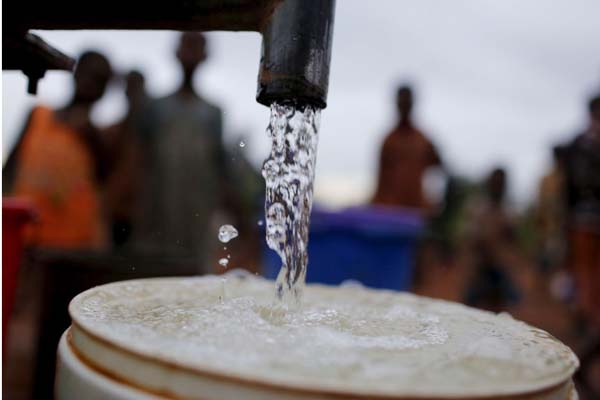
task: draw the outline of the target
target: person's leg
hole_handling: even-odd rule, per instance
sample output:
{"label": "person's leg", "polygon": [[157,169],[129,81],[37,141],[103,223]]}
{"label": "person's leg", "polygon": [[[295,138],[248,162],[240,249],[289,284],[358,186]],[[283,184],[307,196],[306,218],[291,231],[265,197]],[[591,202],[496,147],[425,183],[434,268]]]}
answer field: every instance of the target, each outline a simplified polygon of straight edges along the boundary
{"label": "person's leg", "polygon": [[597,332],[600,332],[600,233],[590,233],[590,264],[589,266],[591,279],[590,280],[591,291],[590,306],[594,325]]}
{"label": "person's leg", "polygon": [[127,243],[130,237],[131,233],[131,222],[126,219],[114,219],[112,226],[112,238],[113,244],[117,247],[121,247]]}
{"label": "person's leg", "polygon": [[589,277],[587,276],[588,272],[586,266],[587,250],[587,240],[585,232],[578,229],[573,229],[571,232],[571,266],[576,286],[576,301],[578,310],[584,315],[586,314],[588,293]]}

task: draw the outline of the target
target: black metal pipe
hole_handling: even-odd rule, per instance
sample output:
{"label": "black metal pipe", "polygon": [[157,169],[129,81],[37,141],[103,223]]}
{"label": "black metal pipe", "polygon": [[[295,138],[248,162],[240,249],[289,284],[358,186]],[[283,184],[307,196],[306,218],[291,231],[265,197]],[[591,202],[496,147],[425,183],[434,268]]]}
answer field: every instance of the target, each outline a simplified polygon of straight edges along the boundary
{"label": "black metal pipe", "polygon": [[275,10],[263,31],[263,41],[257,91],[257,101],[267,106],[274,102],[293,102],[300,105],[310,105],[322,108],[326,107],[330,65],[335,3],[335,0],[284,0]]}
{"label": "black metal pipe", "polygon": [[116,0],[89,1],[71,0],[33,1],[24,0],[11,3],[11,7],[6,7],[3,31],[26,31],[30,29],[54,30],[101,29],[148,29],[205,31],[216,30],[239,31],[259,31],[271,14],[276,5],[283,0],[172,0],[168,1]]}

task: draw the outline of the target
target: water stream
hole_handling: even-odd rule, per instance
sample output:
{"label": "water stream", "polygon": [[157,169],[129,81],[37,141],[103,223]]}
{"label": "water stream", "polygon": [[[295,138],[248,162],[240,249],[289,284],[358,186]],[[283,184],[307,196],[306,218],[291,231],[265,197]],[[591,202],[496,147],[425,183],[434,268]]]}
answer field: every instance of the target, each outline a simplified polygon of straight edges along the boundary
{"label": "water stream", "polygon": [[265,215],[266,223],[266,238],[268,246],[279,254],[282,264],[276,284],[278,298],[289,304],[299,303],[304,285],[308,258],[307,250],[310,215],[313,197],[313,186],[320,117],[320,110],[309,106],[300,108],[287,104],[273,103],[271,108],[270,122],[267,129],[267,133],[272,142],[271,153],[263,165],[262,174],[266,183]]}

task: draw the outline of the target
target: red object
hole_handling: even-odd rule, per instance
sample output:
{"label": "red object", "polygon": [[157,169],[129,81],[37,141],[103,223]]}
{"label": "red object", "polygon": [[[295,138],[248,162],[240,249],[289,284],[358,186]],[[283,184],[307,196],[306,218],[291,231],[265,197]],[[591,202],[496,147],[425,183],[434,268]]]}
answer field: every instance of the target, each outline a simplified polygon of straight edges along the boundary
{"label": "red object", "polygon": [[25,225],[33,219],[33,208],[30,202],[23,199],[13,198],[2,198],[2,320],[3,352],[4,354],[4,346],[7,324],[10,318],[13,306],[19,266],[21,261],[23,246],[23,233]]}

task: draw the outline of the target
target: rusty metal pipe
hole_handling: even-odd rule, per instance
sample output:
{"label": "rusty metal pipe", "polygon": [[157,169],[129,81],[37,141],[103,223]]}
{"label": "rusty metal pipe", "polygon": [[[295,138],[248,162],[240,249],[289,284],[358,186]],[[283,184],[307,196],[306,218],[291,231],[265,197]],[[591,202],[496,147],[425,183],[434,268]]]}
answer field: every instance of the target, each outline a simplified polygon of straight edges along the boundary
{"label": "rusty metal pipe", "polygon": [[274,102],[291,102],[301,105],[311,105],[321,108],[326,108],[330,66],[335,4],[335,0],[284,0],[275,10],[263,31],[263,42],[258,82],[257,101],[267,106]]}

